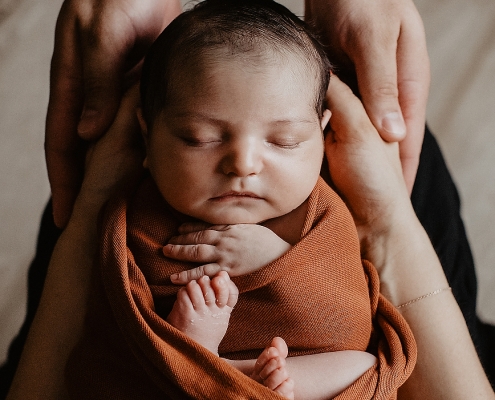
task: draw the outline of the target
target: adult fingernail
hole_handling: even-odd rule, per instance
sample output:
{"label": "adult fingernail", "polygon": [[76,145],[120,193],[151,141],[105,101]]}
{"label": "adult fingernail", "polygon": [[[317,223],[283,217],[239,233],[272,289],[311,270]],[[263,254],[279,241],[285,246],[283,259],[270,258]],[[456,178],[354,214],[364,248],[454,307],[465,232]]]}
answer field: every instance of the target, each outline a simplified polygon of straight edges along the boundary
{"label": "adult fingernail", "polygon": [[84,138],[88,135],[90,135],[94,132],[98,122],[99,113],[97,110],[86,108],[84,108],[81,118],[78,125],[78,134]]}
{"label": "adult fingernail", "polygon": [[382,126],[384,130],[391,134],[395,136],[401,137],[405,135],[406,131],[406,127],[401,113],[397,112],[392,112],[387,114],[386,114],[382,121]]}

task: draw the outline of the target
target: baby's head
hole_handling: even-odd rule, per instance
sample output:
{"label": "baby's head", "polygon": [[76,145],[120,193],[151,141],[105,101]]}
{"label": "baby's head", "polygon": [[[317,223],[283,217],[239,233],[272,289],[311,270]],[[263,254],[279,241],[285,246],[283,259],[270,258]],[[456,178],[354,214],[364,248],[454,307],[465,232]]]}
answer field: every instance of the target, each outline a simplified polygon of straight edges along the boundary
{"label": "baby's head", "polygon": [[147,145],[147,165],[161,193],[170,205],[182,213],[213,224],[256,223],[284,215],[301,205],[311,193],[319,175],[323,154],[323,130],[330,116],[324,105],[324,95],[328,85],[330,65],[321,46],[303,22],[282,6],[269,0],[206,0],[173,21],[154,43],[145,61],[141,87],[142,113],[141,122]]}

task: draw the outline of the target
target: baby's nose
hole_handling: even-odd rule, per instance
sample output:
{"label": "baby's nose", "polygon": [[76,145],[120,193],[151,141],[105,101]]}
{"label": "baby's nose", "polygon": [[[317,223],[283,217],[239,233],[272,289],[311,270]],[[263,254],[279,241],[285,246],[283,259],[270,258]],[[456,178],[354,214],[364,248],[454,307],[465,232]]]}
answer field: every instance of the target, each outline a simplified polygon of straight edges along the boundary
{"label": "baby's nose", "polygon": [[238,176],[243,177],[251,175],[255,175],[261,172],[263,164],[262,159],[262,147],[263,145],[254,139],[247,139],[245,140],[237,140],[236,142],[232,143],[226,156],[223,161],[223,172],[228,175],[232,174]]}

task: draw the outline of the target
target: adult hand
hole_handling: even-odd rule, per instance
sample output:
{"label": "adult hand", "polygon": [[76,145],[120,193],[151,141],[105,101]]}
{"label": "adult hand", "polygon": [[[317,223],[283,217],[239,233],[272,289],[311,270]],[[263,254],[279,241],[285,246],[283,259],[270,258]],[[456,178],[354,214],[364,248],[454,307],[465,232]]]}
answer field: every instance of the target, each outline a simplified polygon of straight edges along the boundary
{"label": "adult hand", "polygon": [[46,121],[46,133],[45,146],[47,166],[52,192],[55,224],[64,228],[69,218],[82,181],[85,151],[84,140],[96,139],[106,131],[114,118],[127,82],[135,79],[142,59],[146,50],[163,29],[180,11],[179,0],[66,0],[63,4],[57,21],[54,50],[51,63],[50,96]]}
{"label": "adult hand", "polygon": [[89,144],[86,156],[84,177],[80,191],[76,201],[82,207],[82,213],[87,215],[89,210],[99,211],[106,201],[117,191],[123,191],[127,189],[132,189],[144,169],[142,165],[144,157],[144,152],[139,133],[139,125],[136,112],[139,101],[139,89],[136,83],[123,96],[114,120],[103,137]]}
{"label": "adult hand", "polygon": [[344,199],[354,218],[361,241],[371,241],[381,234],[388,231],[405,218],[415,218],[405,183],[402,174],[399,156],[398,144],[384,142],[370,120],[361,102],[344,83],[339,80],[336,76],[332,76],[328,92],[328,105],[332,113],[330,121],[330,129],[325,139],[325,152],[328,162],[331,179],[337,190]]}
{"label": "adult hand", "polygon": [[69,223],[61,235],[52,253],[40,303],[31,327],[9,394],[8,399],[64,399],[68,397],[64,376],[65,366],[69,357],[82,335],[87,304],[90,294],[90,284],[93,266],[99,243],[97,232],[97,224],[99,212],[102,205],[115,190],[129,184],[142,168],[143,155],[136,143],[136,130],[138,125],[135,107],[139,96],[137,87],[124,95],[115,119],[105,136],[91,145],[87,156],[85,177]]}
{"label": "adult hand", "polygon": [[342,76],[351,69],[356,75],[359,92],[366,110],[373,124],[384,140],[391,142],[400,141],[400,155],[403,173],[409,193],[412,189],[416,175],[424,132],[426,107],[430,78],[429,62],[423,25],[421,18],[412,0],[306,0],[306,19],[315,26],[329,50],[331,60],[337,64],[337,72]]}
{"label": "adult hand", "polygon": [[325,150],[332,180],[349,207],[357,225],[364,257],[372,262],[380,275],[380,291],[394,306],[404,305],[400,310],[411,329],[418,347],[418,360],[412,375],[400,389],[399,397],[410,399],[457,399],[472,398],[473,388],[477,388],[475,398],[491,399],[495,397],[478,358],[462,314],[451,292],[446,289],[449,285],[435,251],[426,232],[415,215],[401,172],[397,143],[384,143],[360,102],[345,85],[336,78],[332,76],[328,91],[329,107],[333,114],[330,120],[331,128],[325,140]]}

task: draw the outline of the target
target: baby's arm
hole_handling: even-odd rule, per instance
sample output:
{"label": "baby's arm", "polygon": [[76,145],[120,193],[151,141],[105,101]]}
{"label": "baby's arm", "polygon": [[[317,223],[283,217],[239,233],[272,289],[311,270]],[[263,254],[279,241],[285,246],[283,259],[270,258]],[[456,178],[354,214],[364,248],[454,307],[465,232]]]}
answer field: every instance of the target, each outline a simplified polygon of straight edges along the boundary
{"label": "baby's arm", "polygon": [[176,284],[184,284],[205,275],[212,277],[220,271],[226,271],[232,277],[248,274],[259,269],[280,257],[290,249],[291,245],[282,239],[269,229],[263,226],[254,224],[220,225],[212,226],[200,223],[183,224],[179,229],[180,235],[171,239],[168,244],[163,247],[164,256],[178,260],[196,262],[204,265],[171,276],[172,282]]}
{"label": "baby's arm", "polygon": [[[232,365],[245,374],[288,398],[311,400],[312,399],[331,399],[347,388],[376,363],[376,357],[368,353],[359,351],[341,351],[294,357],[287,358],[287,345],[281,338],[274,338],[271,343],[256,360],[226,360]],[[284,392],[287,388],[292,389],[293,397],[287,395],[290,391]],[[273,386],[282,383],[279,390]]]}

